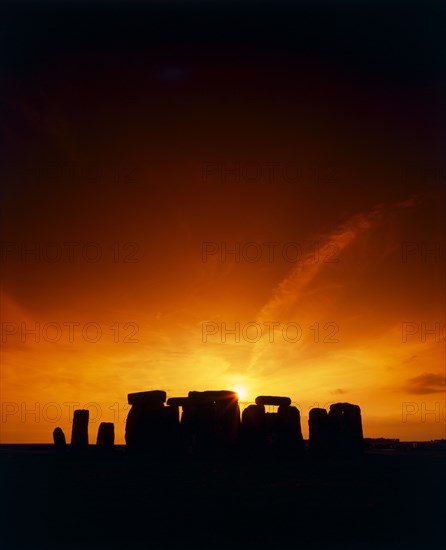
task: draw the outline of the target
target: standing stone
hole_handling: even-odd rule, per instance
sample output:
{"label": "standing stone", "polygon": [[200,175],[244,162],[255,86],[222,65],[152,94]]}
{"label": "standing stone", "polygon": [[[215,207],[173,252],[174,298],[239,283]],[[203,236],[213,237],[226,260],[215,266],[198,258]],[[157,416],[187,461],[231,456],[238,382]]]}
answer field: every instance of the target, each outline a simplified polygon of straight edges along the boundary
{"label": "standing stone", "polygon": [[301,428],[300,413],[296,406],[280,405],[277,412],[278,450],[281,457],[289,459],[302,457],[304,450],[304,443]]}
{"label": "standing stone", "polygon": [[[256,405],[251,405],[244,410],[242,420],[243,447],[251,455],[256,455],[263,453],[269,458],[286,460],[300,458],[304,451],[304,444],[301,429],[299,409],[291,405],[291,397],[262,395],[255,398]],[[273,406],[278,407],[277,412],[265,412],[265,406]]]}
{"label": "standing stone", "polygon": [[114,428],[114,424],[111,422],[101,422],[98,432],[97,437],[97,446],[105,450],[113,449],[114,445],[115,435]]}
{"label": "standing stone", "polygon": [[233,391],[219,390],[217,391],[189,392],[189,398],[187,407],[183,409],[183,420],[192,443],[193,454],[204,457],[218,457],[225,456],[234,450],[238,441],[240,429],[240,412],[237,393]]}
{"label": "standing stone", "polygon": [[252,404],[244,409],[242,415],[242,427],[241,434],[242,448],[247,455],[251,457],[255,457],[264,451],[266,444],[266,417],[264,405],[256,405]]}
{"label": "standing stone", "polygon": [[222,443],[224,448],[234,448],[237,444],[239,439],[241,427],[240,410],[238,399],[238,394],[233,395],[216,401],[219,421],[222,429]]}
{"label": "standing stone", "polygon": [[79,409],[74,411],[72,431],[71,442],[71,446],[78,449],[87,448],[88,446],[88,430],[89,414],[89,410],[85,409]]}
{"label": "standing stone", "polygon": [[180,414],[179,405],[175,404],[168,404],[168,406],[164,407],[165,421],[165,426],[164,451],[166,455],[172,457],[179,456],[181,453],[181,437]]}
{"label": "standing stone", "polygon": [[193,454],[198,457],[203,458],[209,458],[216,455],[216,437],[217,415],[215,404],[214,402],[201,402],[191,406],[191,424],[193,436]]}
{"label": "standing stone", "polygon": [[161,458],[167,456],[174,447],[173,445],[178,427],[179,418],[178,407],[174,406],[165,406],[166,398],[166,392],[158,390],[134,393],[128,395],[128,401],[132,406],[127,417],[126,424],[125,437],[127,448],[132,451],[143,452],[154,458]]}
{"label": "standing stone", "polygon": [[333,436],[327,410],[323,408],[312,408],[309,413],[309,446],[311,454],[318,457],[328,456],[332,449],[333,441]]}
{"label": "standing stone", "polygon": [[265,415],[266,437],[266,446],[267,456],[271,458],[278,456],[279,444],[279,419],[277,413],[266,412]]}
{"label": "standing stone", "polygon": [[[172,446],[170,444],[171,450],[175,456],[192,456],[193,440],[192,429],[190,419],[191,419],[190,410],[190,401],[189,397],[172,397],[167,400],[168,409],[172,409],[172,412],[167,411],[168,415],[171,419],[171,429],[175,435],[175,439]],[[182,409],[181,421],[180,418],[180,406]]]}
{"label": "standing stone", "polygon": [[66,440],[65,435],[63,431],[60,427],[56,427],[53,432],[53,439],[56,449],[65,449],[66,447]]}
{"label": "standing stone", "polygon": [[333,437],[334,443],[334,453],[341,456],[352,456],[360,454],[363,449],[363,436],[361,415],[360,406],[348,403],[338,403],[330,406],[328,416]]}

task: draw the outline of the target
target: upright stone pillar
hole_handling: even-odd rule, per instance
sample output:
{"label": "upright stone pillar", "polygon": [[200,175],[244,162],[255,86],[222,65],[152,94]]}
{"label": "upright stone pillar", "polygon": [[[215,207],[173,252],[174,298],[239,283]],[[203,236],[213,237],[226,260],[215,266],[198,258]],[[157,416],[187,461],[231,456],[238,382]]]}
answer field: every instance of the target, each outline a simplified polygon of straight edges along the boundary
{"label": "upright stone pillar", "polygon": [[154,456],[158,456],[163,452],[166,435],[167,423],[165,410],[166,392],[158,390],[134,393],[128,395],[128,403],[132,406],[127,416],[125,436],[126,444],[129,450],[147,452]]}
{"label": "upright stone pillar", "polygon": [[65,435],[63,431],[60,427],[56,427],[53,432],[53,439],[55,447],[58,450],[64,450],[66,447],[66,440]]}
{"label": "upright stone pillar", "polygon": [[193,437],[193,454],[204,457],[217,457],[226,455],[234,450],[238,441],[240,426],[240,412],[237,392],[221,390],[219,391],[189,392],[189,399],[187,407],[187,426]]}
{"label": "upright stone pillar", "polygon": [[283,458],[292,459],[303,457],[304,449],[304,443],[301,428],[300,412],[296,407],[288,405],[279,405],[277,413],[278,446],[279,453]]}
{"label": "upright stone pillar", "polygon": [[334,443],[334,450],[335,454],[343,456],[355,456],[361,454],[363,449],[363,438],[362,423],[360,406],[348,403],[338,403],[330,406],[329,414],[328,415]]}
{"label": "upright stone pillar", "polygon": [[[302,435],[299,410],[291,404],[291,398],[284,396],[258,396],[255,401],[257,405],[252,405],[245,409],[242,419],[242,423],[245,442],[244,444],[250,454],[249,447],[254,444],[256,451],[266,452],[267,456],[276,459],[295,459],[303,456],[304,444]],[[278,407],[277,412],[265,412],[265,406],[273,406]]]}
{"label": "upright stone pillar", "polygon": [[264,452],[266,444],[266,419],[265,406],[263,405],[251,404],[243,410],[242,417],[242,428],[241,435],[242,449],[246,455],[253,458],[257,457]]}
{"label": "upright stone pillar", "polygon": [[98,447],[104,450],[112,450],[114,447],[115,434],[114,429],[114,424],[111,422],[102,422],[99,427],[97,438],[97,443],[96,443]]}
{"label": "upright stone pillar", "polygon": [[[167,400],[168,409],[172,409],[173,412],[169,413],[172,423],[175,416],[175,430],[176,434],[175,441],[175,447],[174,449],[175,455],[190,456],[192,455],[193,440],[190,423],[189,404],[189,397],[172,397]],[[179,408],[182,408],[181,421],[180,419]]]}
{"label": "upright stone pillar", "polygon": [[88,447],[88,430],[89,414],[89,410],[83,409],[79,409],[74,411],[72,430],[71,443],[71,447],[78,449],[83,449]]}
{"label": "upright stone pillar", "polygon": [[309,417],[309,446],[312,456],[319,457],[329,456],[332,451],[332,432],[328,416],[327,410],[323,408],[314,408],[310,410]]}

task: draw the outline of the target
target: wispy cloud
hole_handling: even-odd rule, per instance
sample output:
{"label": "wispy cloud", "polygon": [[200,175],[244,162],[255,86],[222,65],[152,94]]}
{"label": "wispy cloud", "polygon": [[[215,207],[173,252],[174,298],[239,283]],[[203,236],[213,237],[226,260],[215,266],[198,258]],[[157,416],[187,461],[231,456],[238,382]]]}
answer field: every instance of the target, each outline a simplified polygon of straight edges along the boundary
{"label": "wispy cloud", "polygon": [[[305,255],[302,259],[274,289],[270,298],[260,310],[257,316],[257,322],[285,319],[295,309],[299,302],[312,293],[316,295],[320,288],[313,288],[315,279],[325,271],[332,267],[334,263],[315,260],[312,252]],[[380,228],[399,212],[413,208],[418,201],[414,196],[404,201],[385,205],[378,205],[368,212],[356,214],[347,221],[327,234],[316,236],[315,241],[323,243],[319,249],[319,258],[328,258],[333,257],[333,252],[337,258],[347,249],[362,239],[366,248],[369,244],[369,238],[374,231]],[[266,343],[260,340],[254,347],[250,364],[250,369],[255,366],[266,349]],[[398,240],[389,236],[385,246],[382,251],[383,256],[392,252],[399,244]]]}

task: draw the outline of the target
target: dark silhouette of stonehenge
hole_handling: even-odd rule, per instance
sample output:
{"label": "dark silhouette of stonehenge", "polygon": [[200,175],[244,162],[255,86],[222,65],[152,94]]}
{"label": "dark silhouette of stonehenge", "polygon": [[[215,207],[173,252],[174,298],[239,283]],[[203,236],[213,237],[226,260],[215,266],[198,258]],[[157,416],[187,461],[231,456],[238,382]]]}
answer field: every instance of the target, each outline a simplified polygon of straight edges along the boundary
{"label": "dark silhouette of stonehenge", "polygon": [[[204,458],[226,457],[238,453],[251,458],[261,456],[283,459],[299,459],[304,455],[305,446],[301,430],[301,421],[299,409],[292,405],[290,397],[270,396],[258,396],[253,404],[247,405],[241,416],[237,392],[230,391],[190,391],[187,397],[174,397],[167,399],[166,392],[157,390],[128,394],[128,402],[131,406],[126,422],[125,438],[127,450],[132,453],[143,453],[154,458],[177,456]],[[347,403],[337,403],[330,406],[329,411],[322,408],[311,408],[309,415],[309,452],[316,457],[358,457],[363,451],[363,435],[360,406]],[[76,450],[88,448],[88,432],[89,410],[74,410],[71,443],[71,447]],[[104,450],[111,450],[114,446],[114,423],[102,422],[99,427],[96,446]],[[66,445],[65,437],[61,428],[56,428],[52,434],[56,449],[64,449]],[[267,412],[267,406],[278,407],[276,412]]]}

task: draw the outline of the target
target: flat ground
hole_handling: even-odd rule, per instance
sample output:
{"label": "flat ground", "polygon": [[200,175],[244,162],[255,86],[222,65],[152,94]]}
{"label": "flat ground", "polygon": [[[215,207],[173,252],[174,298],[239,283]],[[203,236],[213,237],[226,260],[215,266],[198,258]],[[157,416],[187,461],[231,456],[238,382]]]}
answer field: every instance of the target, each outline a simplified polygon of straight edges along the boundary
{"label": "flat ground", "polygon": [[171,461],[151,462],[144,458],[129,456],[121,446],[110,455],[101,455],[95,447],[79,457],[69,452],[60,457],[51,446],[0,446],[1,516],[0,544],[1,548],[48,549],[136,549],[207,548],[279,549],[286,548],[322,549],[441,548],[446,538],[446,456],[444,452],[368,452],[357,462],[314,462],[307,456],[301,464],[245,461],[215,462]]}

